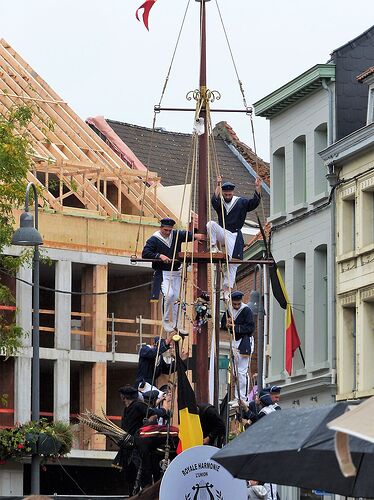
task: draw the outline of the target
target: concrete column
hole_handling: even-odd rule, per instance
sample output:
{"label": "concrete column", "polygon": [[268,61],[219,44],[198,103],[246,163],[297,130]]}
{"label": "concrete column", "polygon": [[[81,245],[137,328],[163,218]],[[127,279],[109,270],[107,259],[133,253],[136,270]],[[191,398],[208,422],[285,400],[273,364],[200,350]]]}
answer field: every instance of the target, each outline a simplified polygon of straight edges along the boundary
{"label": "concrete column", "polygon": [[[70,350],[71,344],[71,295],[67,294],[55,293],[55,346],[57,349]],[[56,261],[55,282],[56,289],[71,291],[72,285],[72,263],[69,261]]]}
{"label": "concrete column", "polygon": [[[304,353],[306,365],[305,368],[308,372],[311,370],[314,364],[314,324],[315,292],[314,265],[315,267],[314,254],[314,248],[307,248],[305,255],[306,262],[305,267],[305,302],[304,308],[305,320],[305,344]],[[300,354],[297,352],[294,354],[300,358]]]}
{"label": "concrete column", "polygon": [[70,414],[70,362],[67,351],[66,354],[66,358],[64,355],[63,359],[57,359],[54,364],[54,420],[69,422]]}
{"label": "concrete column", "polygon": [[[16,285],[17,324],[24,330],[25,334],[23,341],[25,347],[15,359],[14,388],[14,407],[15,411],[14,418],[15,422],[23,423],[31,419],[31,349],[28,348],[32,345],[32,287],[22,282],[17,280]],[[17,277],[31,283],[32,281],[32,269],[27,267],[21,267],[17,273]]]}
{"label": "concrete column", "polygon": [[[22,345],[27,346],[32,346],[32,286],[26,284],[18,280],[16,281],[16,297],[17,313],[16,318],[18,326],[22,328],[26,334]],[[17,273],[17,277],[31,284],[33,276],[32,269],[27,267],[21,267]]]}
{"label": "concrete column", "polygon": [[23,464],[10,462],[8,461],[6,464],[1,466],[0,473],[0,496],[23,496]]}
{"label": "concrete column", "polygon": [[15,412],[14,417],[14,421],[18,423],[24,423],[30,420],[31,416],[31,357],[20,356],[15,358],[14,390],[14,406]]}

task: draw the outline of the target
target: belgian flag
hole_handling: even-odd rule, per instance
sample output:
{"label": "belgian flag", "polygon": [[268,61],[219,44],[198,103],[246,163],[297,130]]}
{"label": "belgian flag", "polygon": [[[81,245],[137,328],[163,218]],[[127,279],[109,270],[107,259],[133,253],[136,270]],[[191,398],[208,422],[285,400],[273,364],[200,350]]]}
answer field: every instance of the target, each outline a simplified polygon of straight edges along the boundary
{"label": "belgian flag", "polygon": [[179,419],[179,436],[180,442],[178,448],[178,452],[181,452],[191,447],[201,445],[203,444],[203,435],[196,400],[195,395],[186,374],[186,368],[180,356],[178,342],[175,342],[176,360],[176,364],[178,379],[177,392]]}
{"label": "belgian flag", "polygon": [[285,335],[286,339],[285,346],[285,368],[289,375],[291,375],[292,369],[292,364],[294,353],[299,347],[300,350],[301,344],[292,312],[291,306],[285,286],[282,276],[276,263],[275,262],[271,267],[270,265],[269,271],[273,294],[280,306],[282,308],[286,310],[286,328]]}

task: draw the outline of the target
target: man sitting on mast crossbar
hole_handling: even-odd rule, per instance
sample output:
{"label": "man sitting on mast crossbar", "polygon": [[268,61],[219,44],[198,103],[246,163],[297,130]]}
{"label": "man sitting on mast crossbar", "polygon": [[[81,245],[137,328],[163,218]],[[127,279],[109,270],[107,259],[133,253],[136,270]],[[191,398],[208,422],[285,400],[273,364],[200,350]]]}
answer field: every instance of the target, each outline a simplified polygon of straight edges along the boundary
{"label": "man sitting on mast crossbar", "polygon": [[[217,247],[217,242],[222,245],[226,245],[226,249],[229,258],[243,259],[244,241],[241,230],[245,222],[247,212],[255,210],[261,202],[261,188],[262,180],[257,176],[255,183],[256,189],[252,198],[247,198],[234,196],[235,185],[229,181],[222,184],[222,176],[217,176],[216,188],[211,201],[218,217],[218,224],[214,221],[207,222],[207,234],[210,239],[211,251],[216,254],[219,251]],[[224,293],[234,287],[237,268],[240,266],[236,264],[230,264],[228,269],[225,274],[223,284]]]}
{"label": "man sitting on mast crossbar", "polygon": [[147,241],[144,247],[142,254],[142,259],[156,259],[159,261],[151,263],[154,270],[154,275],[151,300],[158,301],[161,290],[163,297],[163,329],[169,333],[177,328],[178,310],[178,299],[180,294],[181,284],[181,262],[177,260],[178,254],[181,250],[181,244],[187,241],[190,242],[194,239],[200,241],[206,239],[205,235],[183,230],[177,230],[173,229],[175,222],[172,218],[165,218],[160,221],[160,229],[153,234]]}

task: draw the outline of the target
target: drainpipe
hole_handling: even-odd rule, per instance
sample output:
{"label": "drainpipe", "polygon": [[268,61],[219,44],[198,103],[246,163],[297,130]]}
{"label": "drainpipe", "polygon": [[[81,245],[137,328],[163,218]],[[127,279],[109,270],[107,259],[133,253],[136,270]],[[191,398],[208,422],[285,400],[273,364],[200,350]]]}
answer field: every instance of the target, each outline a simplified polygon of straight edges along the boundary
{"label": "drainpipe", "polygon": [[268,270],[268,266],[263,266],[263,278],[264,300],[264,309],[265,313],[264,324],[264,332],[263,367],[264,374],[263,378],[265,382],[268,373],[267,372],[267,347],[269,343],[269,287]]}
{"label": "drainpipe", "polygon": [[329,109],[328,116],[328,136],[327,138],[328,146],[335,142],[335,138],[334,115],[334,92],[330,85],[327,84],[326,79],[322,79],[322,86],[328,93],[329,94],[328,99],[328,105]]}
{"label": "drainpipe", "polygon": [[[331,318],[330,322],[331,328],[331,381],[332,385],[336,385],[336,202],[335,189],[338,182],[336,175],[330,175],[335,173],[335,168],[333,164],[329,167],[329,172],[326,177],[328,178],[331,190],[331,212],[330,210],[331,218],[331,249],[330,253],[332,262],[331,269],[330,295],[331,299]],[[328,120],[327,141],[329,147],[335,140],[334,111],[334,92],[330,85],[328,85],[325,79],[322,79],[322,86],[328,93]]]}

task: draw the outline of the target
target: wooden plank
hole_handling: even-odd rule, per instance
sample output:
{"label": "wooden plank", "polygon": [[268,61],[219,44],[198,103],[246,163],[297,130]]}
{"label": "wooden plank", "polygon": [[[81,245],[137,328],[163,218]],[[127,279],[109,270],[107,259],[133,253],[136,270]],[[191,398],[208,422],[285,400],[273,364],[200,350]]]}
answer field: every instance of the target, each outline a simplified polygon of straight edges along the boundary
{"label": "wooden plank", "polygon": [[[93,350],[100,352],[106,352],[107,348],[107,341],[106,337],[107,325],[107,295],[93,295],[93,317],[92,315],[93,322]],[[108,265],[95,265],[93,272],[93,292],[107,292],[108,274]]]}
{"label": "wooden plank", "polygon": [[71,330],[71,334],[74,335],[78,335],[90,337],[93,336],[93,332],[89,331],[80,330],[78,329],[73,329],[75,330]]}
{"label": "wooden plank", "polygon": [[[106,414],[107,392],[107,369],[106,362],[102,363],[97,362],[93,364],[92,371],[92,386],[91,390],[92,398],[92,412],[100,415],[103,410]],[[106,450],[106,437],[96,433],[91,436],[91,449],[100,450]]]}
{"label": "wooden plank", "polygon": [[[119,337],[126,337],[139,338],[139,333],[131,332],[121,332],[115,331],[114,334]],[[153,334],[145,334],[143,333],[142,337],[152,338],[153,336]],[[107,331],[107,336],[111,336],[112,335],[112,331]]]}
{"label": "wooden plank", "polygon": [[134,319],[127,319],[115,318],[113,319],[109,317],[107,319],[107,322],[111,322],[113,321],[115,323],[134,324],[136,323],[136,320]]}
{"label": "wooden plank", "polygon": [[162,325],[162,321],[161,320],[157,320],[147,319],[142,318],[141,322],[139,317],[136,318],[136,323],[140,324],[141,323],[144,325],[156,325],[158,326]]}

